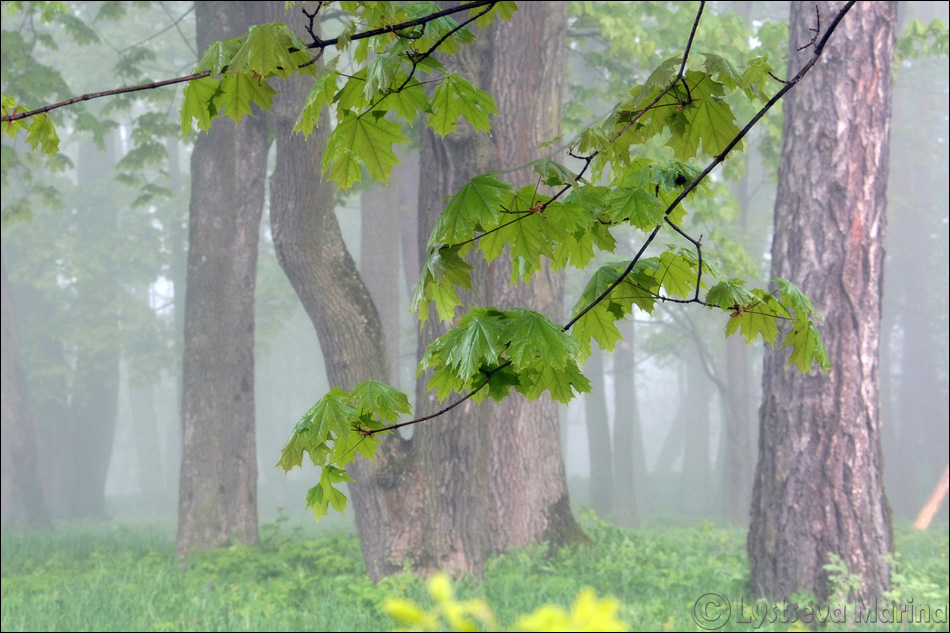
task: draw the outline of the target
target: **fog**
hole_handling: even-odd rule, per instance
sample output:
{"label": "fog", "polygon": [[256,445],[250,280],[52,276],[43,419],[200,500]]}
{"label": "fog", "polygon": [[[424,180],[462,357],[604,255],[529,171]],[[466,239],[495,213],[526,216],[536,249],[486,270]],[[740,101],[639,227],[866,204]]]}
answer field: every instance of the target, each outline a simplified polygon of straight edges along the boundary
{"label": "fog", "polygon": [[[163,135],[162,126],[176,127],[180,86],[152,99],[134,98],[127,109],[110,110],[106,100],[89,106],[91,115],[115,122],[100,130],[101,148],[75,119],[62,124],[61,151],[71,164],[57,171],[34,159],[24,141],[3,138],[4,163],[15,152],[22,162],[4,176],[2,249],[38,451],[38,466],[44,499],[54,520],[151,521],[170,527],[176,518],[181,457],[181,360],[191,152],[194,136]],[[757,413],[761,395],[762,343],[737,346],[723,337],[727,316],[695,307],[662,305],[651,316],[637,311],[632,328],[633,344],[589,361],[585,370],[596,389],[561,409],[563,452],[573,507],[592,506],[603,518],[625,524],[692,524],[699,519],[745,526],[757,452]],[[948,67],[946,58],[904,56],[895,66],[880,362],[886,490],[897,521],[914,521],[948,462],[948,340],[950,165],[948,161]],[[284,512],[312,525],[304,497],[320,473],[308,467],[286,474],[274,466],[296,421],[330,388],[320,345],[311,323],[277,261],[266,207],[262,223],[255,301],[255,386],[259,514],[263,522]],[[418,326],[408,307],[419,268],[415,217],[420,176],[414,143],[388,188],[363,186],[336,196],[336,212],[347,247],[366,277],[374,277],[373,263],[387,257],[395,281],[371,290],[383,318],[391,356],[396,357],[394,384],[414,399]],[[767,283],[779,140],[759,130],[748,145],[744,170],[716,171],[717,204],[731,213],[724,223],[699,208],[701,233],[718,232],[743,245],[749,257],[736,265],[758,283]],[[150,36],[153,25],[167,19],[155,7],[146,15],[100,28],[101,44],[56,52],[70,94],[36,85],[42,99],[53,100],[125,83],[97,70],[120,51]],[[580,96],[603,76],[587,67],[590,52],[605,54],[603,42],[573,34],[568,57],[565,139],[607,112],[621,95]],[[158,53],[139,68],[154,80],[190,72],[195,57],[194,18],[186,3],[165,3],[181,21],[149,42]],[[716,12],[737,10],[750,27],[788,18],[785,3],[712,3]],[[947,3],[900,3],[900,24],[949,18]],[[620,423],[634,428],[636,455],[622,455],[610,448]],[[584,271],[570,271],[566,284],[565,317],[587,279]],[[731,446],[727,425],[738,410],[744,414],[742,446]],[[612,492],[624,460],[633,473],[633,488]],[[148,113],[155,113],[153,136],[133,138],[133,120],[139,132]],[[592,424],[608,429],[606,443],[591,447]],[[642,81],[649,69],[631,64],[626,82]],[[327,520],[331,526],[351,526],[352,510]],[[632,233],[617,253],[632,252],[642,235]],[[380,202],[396,222],[372,220]],[[609,472],[590,472],[609,455]],[[13,69],[4,64],[4,93]]]}

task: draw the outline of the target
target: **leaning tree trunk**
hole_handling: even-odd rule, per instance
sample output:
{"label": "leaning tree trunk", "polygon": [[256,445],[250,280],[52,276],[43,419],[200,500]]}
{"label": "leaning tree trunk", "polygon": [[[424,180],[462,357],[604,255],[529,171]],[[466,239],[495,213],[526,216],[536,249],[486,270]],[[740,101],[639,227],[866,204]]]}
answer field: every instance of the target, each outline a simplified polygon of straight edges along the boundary
{"label": "leaning tree trunk", "polygon": [[[272,109],[277,141],[277,161],[271,181],[271,224],[278,260],[301,301],[318,334],[330,384],[347,390],[367,379],[386,381],[389,369],[382,322],[355,263],[347,249],[334,211],[333,186],[321,181],[321,161],[329,128],[317,128],[307,140],[292,131],[313,79],[294,76],[276,87],[279,91]],[[420,497],[412,492],[417,483],[404,475],[409,472],[408,443],[396,435],[383,435],[374,462],[359,457],[348,469],[356,482],[349,487],[367,570],[373,581],[402,570],[402,562],[419,544],[418,535],[405,528]],[[288,20],[283,1],[267,3],[268,20]],[[302,24],[291,22],[291,26],[302,30]]]}
{"label": "leaning tree trunk", "polygon": [[[883,491],[878,386],[878,361],[892,65],[896,18],[896,2],[859,3],[844,19],[809,76],[786,99],[783,149],[775,214],[775,232],[772,251],[772,276],[793,279],[812,299],[825,320],[821,332],[833,364],[828,376],[814,372],[804,377],[788,364],[787,350],[768,350],[765,361],[759,454],[748,544],[753,590],[760,595],[783,600],[804,589],[824,600],[829,596],[827,564],[831,554],[838,555],[851,573],[861,576],[861,588],[849,597],[864,600],[882,595],[890,586],[888,557],[893,541],[890,509]],[[789,72],[795,72],[812,50],[795,51],[811,39],[816,15],[811,4],[792,3]],[[819,3],[823,26],[843,3]]]}
{"label": "leaning tree trunk", "polygon": [[[190,206],[182,394],[183,448],[180,484],[178,554],[227,544],[232,536],[247,544],[258,541],[257,476],[254,405],[254,299],[260,222],[264,204],[264,189],[269,141],[266,119],[258,115],[245,117],[239,124],[218,120],[207,134],[200,133],[192,155],[192,193]],[[241,35],[249,25],[264,21],[257,3],[202,2],[195,5],[198,47],[203,51],[212,40]]]}

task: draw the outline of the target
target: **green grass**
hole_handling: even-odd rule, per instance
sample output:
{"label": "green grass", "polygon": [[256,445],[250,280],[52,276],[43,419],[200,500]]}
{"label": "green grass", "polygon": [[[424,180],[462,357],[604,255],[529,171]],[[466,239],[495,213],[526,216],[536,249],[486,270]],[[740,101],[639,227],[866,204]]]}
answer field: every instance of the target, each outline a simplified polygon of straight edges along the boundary
{"label": "green grass", "polygon": [[[385,596],[402,596],[424,606],[431,605],[423,582],[408,574],[374,585],[366,575],[357,537],[346,531],[311,537],[265,530],[266,541],[259,547],[236,546],[179,560],[175,555],[172,530],[89,525],[29,533],[2,533],[2,630],[391,630],[395,625],[379,608]],[[691,618],[693,604],[704,593],[717,592],[733,602],[733,619],[723,630],[750,630],[754,627],[735,623],[739,598],[750,604],[744,532],[705,525],[689,528],[624,530],[590,519],[584,525],[594,543],[551,553],[543,546],[524,549],[490,560],[483,581],[468,579],[455,583],[459,598],[485,597],[505,626],[546,602],[569,606],[583,586],[593,587],[599,596],[613,595],[623,603],[621,617],[635,630],[700,630]],[[939,603],[945,610],[948,596],[947,531],[946,525],[922,534],[909,528],[898,530],[900,599]],[[759,630],[788,630],[791,625],[776,621]],[[828,630],[855,630],[835,625]],[[946,631],[944,623],[932,628]]]}

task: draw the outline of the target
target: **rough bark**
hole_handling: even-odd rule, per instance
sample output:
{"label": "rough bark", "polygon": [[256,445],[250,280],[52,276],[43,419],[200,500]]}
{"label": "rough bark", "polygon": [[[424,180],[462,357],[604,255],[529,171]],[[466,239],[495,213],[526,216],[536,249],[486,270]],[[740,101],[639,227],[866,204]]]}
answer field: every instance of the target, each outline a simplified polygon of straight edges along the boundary
{"label": "rough bark", "polygon": [[[804,377],[787,364],[788,350],[767,350],[765,362],[759,452],[748,544],[753,590],[760,595],[784,600],[801,589],[827,599],[829,554],[838,554],[851,573],[861,576],[861,587],[850,599],[880,597],[890,586],[887,556],[893,543],[890,509],[883,491],[878,383],[878,360],[892,63],[895,32],[896,2],[859,3],[843,20],[809,76],[786,98],[783,148],[775,215],[775,232],[772,251],[772,276],[792,279],[810,296],[825,319],[821,331],[833,365],[828,375],[813,372]],[[816,15],[811,5],[792,3],[789,69],[797,69],[811,50],[794,50],[811,39]],[[823,23],[839,9],[842,3],[819,3]]]}
{"label": "rough bark", "polygon": [[22,368],[14,307],[8,283],[4,258],[0,263],[0,277],[2,297],[2,332],[0,336],[0,395],[2,399],[0,423],[2,430],[2,466],[0,478],[0,499],[2,522],[4,526],[22,524],[37,526],[48,526],[50,522],[39,477],[35,434],[27,387]]}
{"label": "rough bark", "polygon": [[[258,541],[257,476],[254,407],[254,297],[260,220],[264,205],[264,183],[269,142],[266,118],[258,115],[245,117],[237,126],[228,121],[216,121],[209,133],[199,134],[192,156],[192,175],[184,343],[182,411],[183,423],[183,451],[180,484],[178,553],[226,545],[232,536],[245,544]],[[212,40],[241,35],[249,25],[265,21],[256,3],[206,2],[195,5],[198,47],[203,51]]]}

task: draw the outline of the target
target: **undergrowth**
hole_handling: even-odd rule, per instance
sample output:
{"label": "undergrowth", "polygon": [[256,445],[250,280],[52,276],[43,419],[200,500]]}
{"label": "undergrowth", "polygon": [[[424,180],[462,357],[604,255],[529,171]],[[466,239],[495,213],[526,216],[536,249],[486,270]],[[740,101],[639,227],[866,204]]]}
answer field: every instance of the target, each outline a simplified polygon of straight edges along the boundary
{"label": "undergrowth", "polygon": [[[427,610],[433,602],[424,581],[408,574],[373,585],[366,574],[357,536],[345,531],[314,537],[281,528],[279,523],[262,528],[262,544],[255,547],[237,545],[181,559],[175,556],[174,538],[168,531],[112,526],[57,527],[53,532],[2,533],[2,630],[146,630],[390,630],[398,625],[382,610],[384,600],[395,598]],[[731,601],[731,618],[721,630],[789,630],[794,622],[741,623],[740,605],[748,617],[757,604],[749,595],[744,532],[705,525],[691,528],[629,530],[617,528],[588,516],[584,526],[593,543],[551,552],[545,545],[521,549],[490,560],[483,580],[465,579],[453,582],[457,600],[485,599],[501,626],[510,627],[521,617],[548,603],[570,609],[584,588],[620,600],[619,618],[634,630],[699,630],[693,618],[694,606],[703,594],[717,593]],[[919,605],[926,603],[943,608],[943,623],[897,627],[906,630],[946,630],[948,532],[946,526],[923,533],[901,528],[897,534],[898,563],[891,600]],[[826,626],[826,630],[862,630],[851,623]]]}

